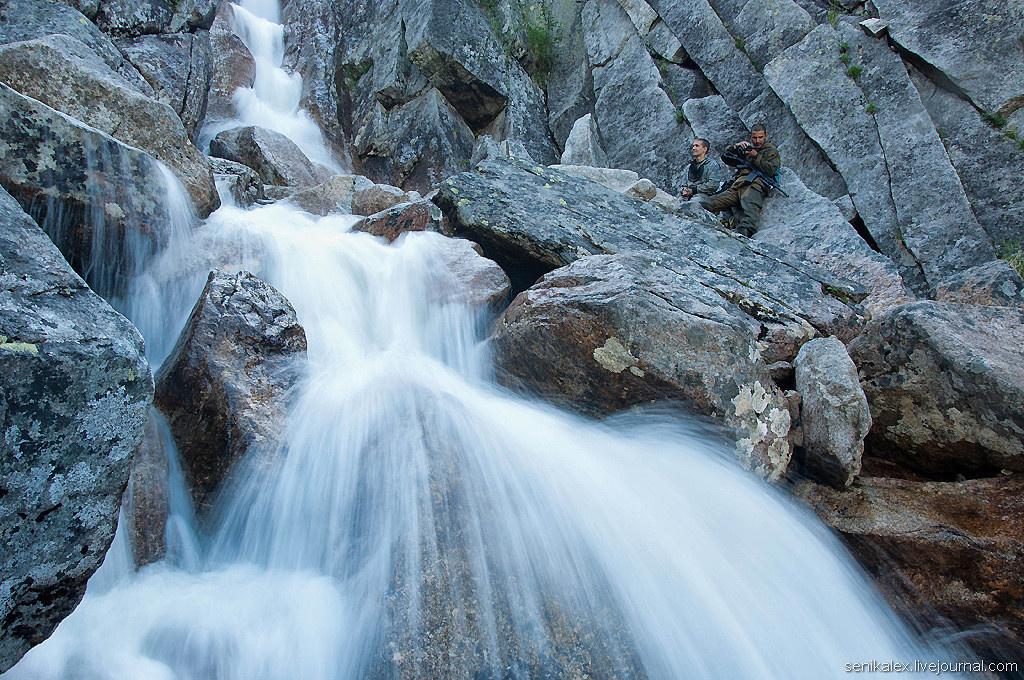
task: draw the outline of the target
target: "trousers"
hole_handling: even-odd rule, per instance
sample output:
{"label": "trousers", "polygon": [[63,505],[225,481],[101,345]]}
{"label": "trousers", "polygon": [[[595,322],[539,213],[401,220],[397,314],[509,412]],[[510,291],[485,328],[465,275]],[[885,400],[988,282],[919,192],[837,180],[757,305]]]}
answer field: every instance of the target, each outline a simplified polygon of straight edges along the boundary
{"label": "trousers", "polygon": [[760,186],[753,184],[748,184],[737,187],[733,186],[711,197],[703,203],[710,212],[719,212],[734,207],[739,207],[741,213],[739,225],[739,230],[748,236],[752,235],[756,232],[760,214],[765,198],[764,193]]}

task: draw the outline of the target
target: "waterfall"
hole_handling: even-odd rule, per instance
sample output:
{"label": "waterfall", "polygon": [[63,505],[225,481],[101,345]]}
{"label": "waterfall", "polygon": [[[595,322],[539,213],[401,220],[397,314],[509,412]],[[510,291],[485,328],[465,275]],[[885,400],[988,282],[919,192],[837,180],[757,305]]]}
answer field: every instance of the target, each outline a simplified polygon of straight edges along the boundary
{"label": "waterfall", "polygon": [[326,146],[322,132],[307,111],[301,108],[302,82],[300,74],[290,74],[282,68],[284,57],[284,31],[280,21],[280,10],[276,0],[244,0],[238,4],[232,3],[232,29],[253,56],[255,73],[253,86],[239,88],[233,95],[235,118],[213,122],[204,127],[200,137],[201,146],[208,148],[210,141],[220,132],[237,127],[256,126],[275,131],[291,139],[310,160],[337,172],[342,171],[338,161]]}
{"label": "waterfall", "polygon": [[[439,265],[439,234],[412,233],[390,246],[371,236],[348,231],[351,218],[314,218],[279,204],[247,211],[226,207],[214,214],[201,230],[167,249],[150,268],[199,285],[211,265],[249,268],[281,290],[294,305],[309,339],[309,373],[288,423],[286,442],[278,452],[252,452],[260,465],[239,464],[218,503],[211,536],[195,560],[158,562],[87,597],[46,643],[32,650],[5,678],[159,678],[276,679],[593,677],[598,678],[817,678],[843,675],[844,664],[875,659],[934,658],[901,627],[837,543],[814,518],[735,465],[727,449],[679,420],[647,418],[598,423],[511,396],[489,382],[486,346],[477,316],[451,293],[455,282]],[[179,325],[193,302],[186,295],[158,300],[166,326]]]}
{"label": "waterfall", "polygon": [[[308,368],[278,450],[249,450],[219,495],[202,541],[186,504],[172,512],[168,530],[181,539],[169,557],[133,572],[126,568],[123,534],[74,613],[2,678],[9,680],[96,678],[115,680],[273,680],[623,678],[652,680],[845,677],[848,663],[945,659],[944,651],[926,648],[897,621],[838,543],[813,516],[737,466],[729,448],[680,417],[645,415],[596,422],[509,394],[492,382],[484,319],[460,300],[455,279],[441,264],[439,234],[411,232],[392,244],[351,230],[351,216],[314,218],[283,204],[244,210],[225,205],[195,232],[179,234],[132,284],[125,310],[144,334],[154,366],[166,358],[212,268],[250,270],[280,290],[294,306],[308,337]],[[258,43],[255,25],[276,37],[267,8],[261,21],[248,24],[250,50]],[[251,8],[235,13],[244,24],[259,13]],[[278,36],[264,45],[279,50]]]}

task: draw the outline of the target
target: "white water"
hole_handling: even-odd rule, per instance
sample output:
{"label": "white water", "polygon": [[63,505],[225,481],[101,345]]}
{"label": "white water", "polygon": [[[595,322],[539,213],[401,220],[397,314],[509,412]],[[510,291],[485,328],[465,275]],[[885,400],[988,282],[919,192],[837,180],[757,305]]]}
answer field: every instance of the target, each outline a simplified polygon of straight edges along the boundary
{"label": "white water", "polygon": [[436,269],[438,234],[412,233],[392,248],[365,234],[348,233],[346,218],[313,219],[280,205],[247,212],[225,207],[188,241],[173,244],[149,270],[158,284],[137,288],[154,312],[147,338],[155,347],[168,348],[195,297],[177,291],[200,288],[213,261],[257,271],[294,304],[308,336],[310,368],[275,466],[237,469],[197,558],[161,562],[92,586],[79,609],[3,678],[318,680],[375,677],[560,677],[569,666],[562,651],[591,654],[599,677],[702,678],[842,678],[844,663],[936,657],[921,650],[867,586],[863,577],[817,522],[735,466],[724,449],[669,421],[595,423],[505,395],[488,383],[486,353],[473,312],[452,300],[449,275]]}
{"label": "white water", "polygon": [[300,74],[290,74],[282,68],[284,56],[284,37],[278,4],[275,0],[243,0],[237,4],[232,4],[232,28],[254,58],[255,75],[252,87],[239,88],[233,95],[235,118],[212,122],[204,127],[200,141],[205,149],[214,137],[222,131],[236,127],[257,126],[283,134],[294,142],[310,160],[337,172],[342,172],[338,161],[326,146],[321,131],[308,112],[300,108],[302,82]]}

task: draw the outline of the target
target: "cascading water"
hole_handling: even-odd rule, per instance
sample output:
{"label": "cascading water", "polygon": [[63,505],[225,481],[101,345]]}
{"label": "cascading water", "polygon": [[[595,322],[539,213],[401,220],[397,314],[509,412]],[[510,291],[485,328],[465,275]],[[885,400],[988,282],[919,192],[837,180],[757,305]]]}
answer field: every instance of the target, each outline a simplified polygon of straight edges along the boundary
{"label": "cascading water", "polygon": [[91,678],[126,680],[342,680],[370,678],[543,678],[817,678],[845,676],[845,663],[940,658],[904,630],[820,523],[732,463],[728,450],[677,419],[642,417],[597,423],[508,395],[492,384],[482,320],[460,300],[454,278],[440,266],[438,234],[409,233],[392,247],[366,234],[351,233],[349,217],[314,218],[279,204],[250,211],[224,206],[200,229],[173,242],[134,284],[126,311],[145,336],[153,365],[166,358],[211,268],[251,270],[282,291],[295,307],[308,338],[308,367],[280,451],[254,451],[236,466],[200,536],[186,504],[173,501],[169,557],[133,573],[122,532],[77,610],[6,675],[5,680]]}
{"label": "cascading water", "polygon": [[235,118],[213,122],[204,127],[199,141],[205,148],[218,133],[235,127],[256,126],[272,130],[290,138],[310,160],[337,172],[341,171],[338,161],[326,147],[321,131],[308,112],[300,108],[302,81],[298,74],[289,74],[282,67],[284,56],[284,31],[280,21],[280,11],[276,0],[244,0],[237,4],[232,3],[232,29],[253,56],[255,75],[252,87],[240,88],[233,95]]}
{"label": "cascading water", "polygon": [[[842,675],[845,663],[875,659],[936,658],[910,639],[822,527],[727,460],[723,449],[668,421],[596,423],[510,397],[488,383],[485,350],[474,314],[451,294],[454,281],[438,267],[438,234],[411,234],[392,247],[368,235],[348,232],[346,218],[313,219],[282,205],[245,212],[225,207],[189,240],[170,247],[150,270],[175,273],[161,288],[200,288],[212,261],[255,271],[289,297],[308,333],[309,373],[289,422],[287,441],[268,470],[265,451],[254,468],[243,462],[220,499],[209,537],[195,563],[165,561],[92,592],[46,643],[31,651],[5,678],[331,679],[374,678],[817,678]],[[150,340],[165,347],[192,304],[187,297],[166,297],[161,310],[166,326]]]}

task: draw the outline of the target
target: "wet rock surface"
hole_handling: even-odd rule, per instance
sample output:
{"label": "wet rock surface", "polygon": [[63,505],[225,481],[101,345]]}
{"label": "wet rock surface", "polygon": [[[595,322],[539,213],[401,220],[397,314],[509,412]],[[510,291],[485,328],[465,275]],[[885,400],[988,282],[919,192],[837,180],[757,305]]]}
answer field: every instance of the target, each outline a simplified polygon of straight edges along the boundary
{"label": "wet rock surface", "polygon": [[841,537],[896,612],[925,630],[951,628],[969,631],[961,637],[983,658],[1018,659],[1024,637],[1024,611],[1021,607],[1022,587],[1019,575],[1024,566],[1024,476],[1016,475],[956,482],[929,482],[863,477],[850,490],[842,491],[805,481],[797,484],[793,495],[809,505],[820,518]]}
{"label": "wet rock surface", "polygon": [[224,130],[211,141],[211,154],[246,165],[256,171],[265,184],[306,189],[317,185],[328,179],[332,173],[325,168],[314,163],[287,137],[271,130],[254,126]]}
{"label": "wet rock surface", "polygon": [[1014,307],[997,307],[924,301],[898,306],[869,324],[862,335],[849,345],[849,352],[858,367],[862,385],[867,396],[874,425],[867,439],[870,455],[908,468],[931,479],[956,479],[956,475],[987,476],[1003,470],[1024,471],[1024,378],[1020,368],[1024,363],[1024,310]]}
{"label": "wet rock surface", "polygon": [[152,394],[152,379],[138,331],[90,289],[70,268],[55,246],[7,193],[0,191],[0,376],[0,418],[4,434],[0,444],[0,470],[2,531],[0,619],[4,622],[0,643],[0,669],[7,670],[32,646],[44,640],[81,599],[89,576],[98,568],[112,539],[133,452],[141,439]]}
{"label": "wet rock surface", "polygon": [[171,224],[165,177],[154,157],[125,145],[0,83],[0,183],[46,231],[78,272],[86,276],[89,285],[104,295],[122,294],[128,278],[138,272],[145,260],[168,241]]}
{"label": "wet rock surface", "polygon": [[439,208],[430,201],[421,200],[413,202],[401,203],[362,219],[353,226],[353,230],[369,233],[392,242],[404,233],[415,231],[432,231],[448,235],[450,231],[445,224],[442,213]]}
{"label": "wet rock surface", "polygon": [[304,374],[306,339],[290,304],[276,290],[246,271],[231,275],[214,271],[211,276],[176,345],[156,376],[156,405],[166,417],[174,435],[198,512],[208,512],[213,496],[232,464],[250,452],[272,457],[282,435],[290,390]]}
{"label": "wet rock surface", "polygon": [[198,213],[205,217],[219,205],[212,174],[205,156],[192,144],[175,111],[166,105],[140,94],[118,75],[112,71],[82,42],[66,36],[56,35],[0,47],[0,78],[14,89],[99,130],[130,146],[146,151],[166,164],[188,191]]}
{"label": "wet rock surface", "polygon": [[239,207],[249,207],[265,197],[265,188],[258,174],[252,168],[237,162],[220,158],[210,157],[210,165],[216,181],[228,191],[230,198],[222,197],[224,201],[228,203],[232,201]]}

